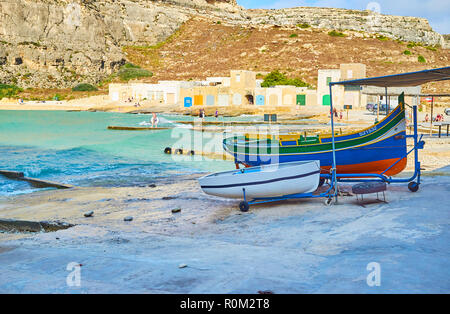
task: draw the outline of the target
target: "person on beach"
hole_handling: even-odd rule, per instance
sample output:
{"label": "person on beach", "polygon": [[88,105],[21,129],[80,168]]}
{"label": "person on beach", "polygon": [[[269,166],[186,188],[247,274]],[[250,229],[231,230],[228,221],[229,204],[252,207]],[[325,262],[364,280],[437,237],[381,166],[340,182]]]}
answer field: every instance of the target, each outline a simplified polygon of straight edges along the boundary
{"label": "person on beach", "polygon": [[218,114],[219,116],[218,111],[216,108],[215,115],[216,121],[218,118]]}
{"label": "person on beach", "polygon": [[154,112],[153,111],[151,120],[152,126],[152,128],[157,128],[158,126],[159,120],[156,113]]}
{"label": "person on beach", "polygon": [[429,122],[429,116],[427,113],[424,120],[424,122]]}
{"label": "person on beach", "polygon": [[202,119],[202,121],[205,117],[205,113],[204,109],[200,109],[199,114],[200,119]]}
{"label": "person on beach", "polygon": [[342,120],[343,118],[343,110],[340,110],[339,116],[339,120]]}

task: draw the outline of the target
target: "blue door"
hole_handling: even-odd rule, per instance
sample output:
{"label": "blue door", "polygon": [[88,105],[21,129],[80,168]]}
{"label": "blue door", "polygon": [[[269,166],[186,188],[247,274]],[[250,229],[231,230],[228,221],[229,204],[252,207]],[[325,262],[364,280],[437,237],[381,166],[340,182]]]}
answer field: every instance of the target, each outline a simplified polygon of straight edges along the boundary
{"label": "blue door", "polygon": [[191,107],[192,105],[192,97],[185,97],[184,100],[184,107]]}
{"label": "blue door", "polygon": [[256,98],[256,105],[265,105],[265,97],[262,95],[257,95]]}

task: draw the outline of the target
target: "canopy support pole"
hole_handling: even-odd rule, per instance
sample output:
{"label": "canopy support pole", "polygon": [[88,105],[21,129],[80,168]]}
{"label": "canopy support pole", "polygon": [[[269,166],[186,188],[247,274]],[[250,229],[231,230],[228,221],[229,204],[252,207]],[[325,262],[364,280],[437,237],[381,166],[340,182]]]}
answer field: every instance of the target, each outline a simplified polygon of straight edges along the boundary
{"label": "canopy support pole", "polygon": [[[418,112],[418,106],[416,102],[416,105],[413,105],[413,113],[414,133],[413,137],[414,139],[414,157],[415,169],[415,173],[417,173],[417,183],[420,184],[420,179],[421,172],[418,151],[419,150],[418,145],[419,145],[418,140],[418,115],[417,110]],[[420,101],[420,96],[416,98]]]}
{"label": "canopy support pole", "polygon": [[337,167],[336,163],[335,146],[335,139],[334,124],[333,103],[333,99],[332,90],[333,84],[331,83],[329,84],[330,98],[330,109],[331,121],[332,141],[332,153],[333,159],[331,173],[332,177],[331,179],[335,187],[334,191],[334,195],[336,199],[336,203],[337,201],[338,196],[337,185]]}
{"label": "canopy support pole", "polygon": [[431,106],[431,110],[430,125],[430,136],[432,136],[433,130],[433,113],[434,101],[434,97],[432,96]]}
{"label": "canopy support pole", "polygon": [[386,85],[385,90],[385,94],[386,110],[385,108],[386,112],[386,115],[388,115],[389,111],[388,96],[388,89]]}

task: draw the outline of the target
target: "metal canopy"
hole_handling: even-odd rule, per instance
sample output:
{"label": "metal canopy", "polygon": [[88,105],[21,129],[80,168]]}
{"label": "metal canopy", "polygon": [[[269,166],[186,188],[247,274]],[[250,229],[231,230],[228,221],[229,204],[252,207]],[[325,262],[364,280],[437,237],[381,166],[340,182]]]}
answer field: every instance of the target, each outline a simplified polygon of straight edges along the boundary
{"label": "metal canopy", "polygon": [[353,80],[337,82],[330,83],[330,85],[357,85],[385,87],[399,87],[416,86],[424,84],[430,82],[437,81],[450,80],[450,67],[444,67],[435,69],[413,72],[399,74],[386,76],[370,78]]}

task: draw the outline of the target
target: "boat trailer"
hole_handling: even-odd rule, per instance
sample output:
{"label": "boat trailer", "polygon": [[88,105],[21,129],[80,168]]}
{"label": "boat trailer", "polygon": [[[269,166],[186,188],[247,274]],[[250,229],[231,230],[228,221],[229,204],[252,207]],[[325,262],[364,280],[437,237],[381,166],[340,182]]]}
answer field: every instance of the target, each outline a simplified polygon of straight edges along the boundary
{"label": "boat trailer", "polygon": [[[330,97],[330,107],[332,142],[332,156],[333,154],[332,166],[329,174],[321,174],[320,179],[319,188],[328,180],[329,186],[327,190],[319,194],[309,193],[286,195],[278,197],[262,198],[255,198],[251,200],[247,200],[245,189],[243,187],[243,201],[240,202],[239,207],[241,211],[245,212],[249,210],[250,205],[298,199],[315,198],[325,198],[325,204],[330,205],[334,202],[338,202],[338,182],[356,183],[365,182],[383,182],[388,184],[395,183],[408,183],[408,189],[412,192],[418,192],[421,181],[421,164],[419,160],[419,150],[424,149],[423,133],[419,138],[418,128],[417,105],[407,106],[412,108],[413,116],[413,134],[405,135],[408,138],[412,138],[414,143],[412,148],[405,155],[400,158],[380,174],[369,173],[349,174],[339,174],[336,170],[336,156],[333,107],[333,97],[332,88],[336,85],[353,85],[355,86],[368,85],[376,86],[385,88],[387,94],[388,87],[403,87],[420,85],[434,81],[450,80],[450,67],[443,68],[378,77],[371,78],[329,83]],[[413,153],[414,153],[414,172],[412,176],[408,178],[395,178],[383,175],[404,158]],[[241,163],[235,160],[237,167]],[[390,108],[386,106],[387,112]]]}

